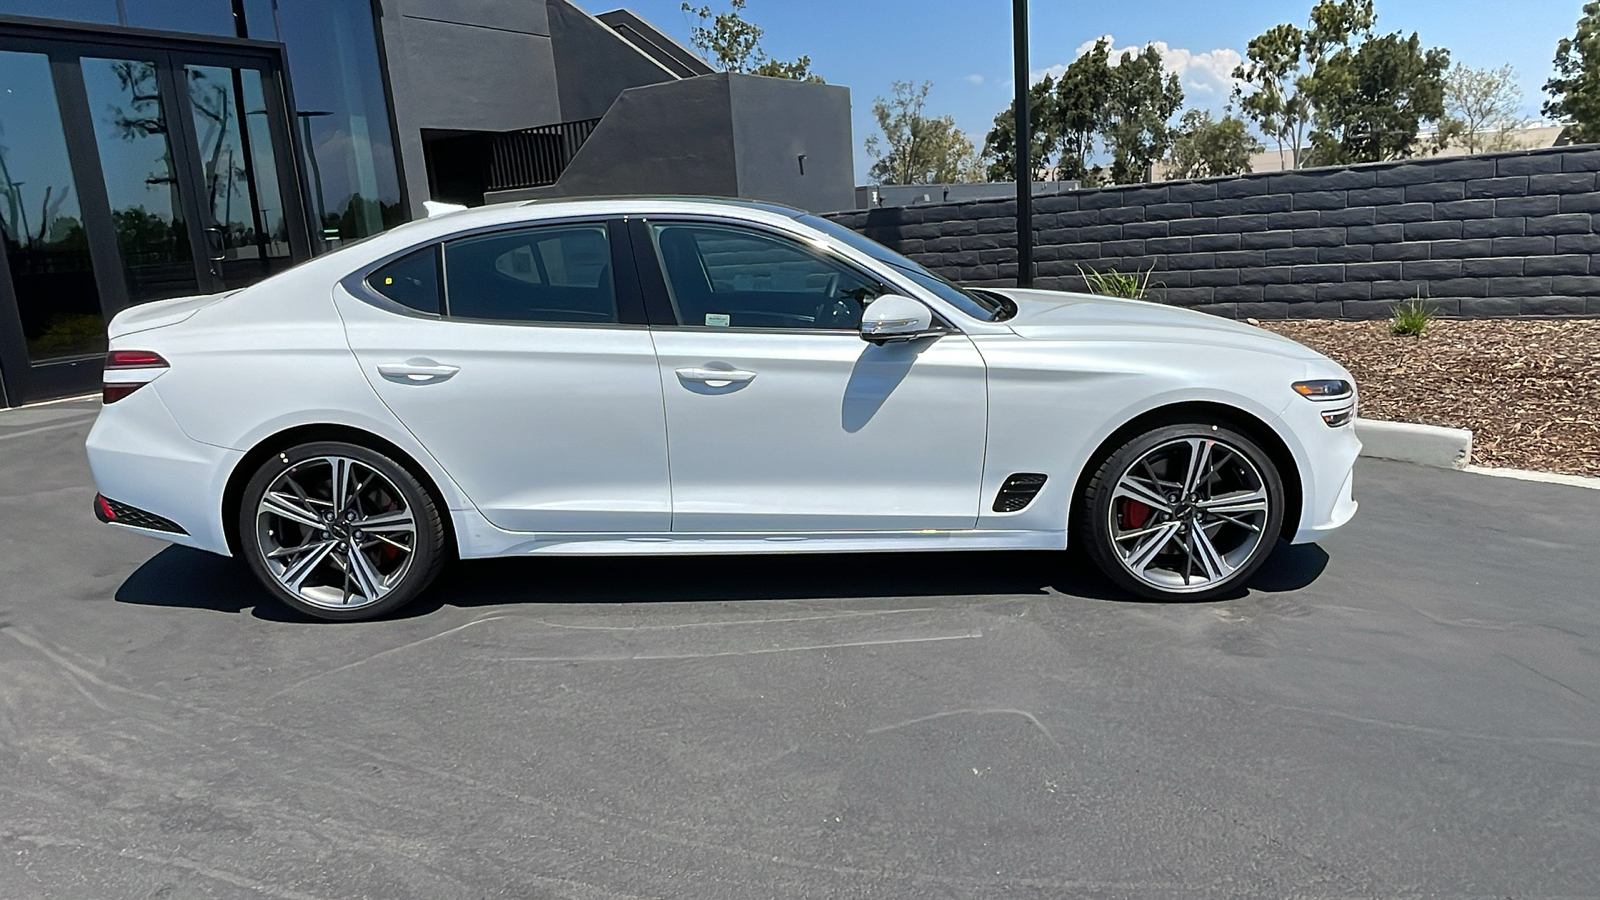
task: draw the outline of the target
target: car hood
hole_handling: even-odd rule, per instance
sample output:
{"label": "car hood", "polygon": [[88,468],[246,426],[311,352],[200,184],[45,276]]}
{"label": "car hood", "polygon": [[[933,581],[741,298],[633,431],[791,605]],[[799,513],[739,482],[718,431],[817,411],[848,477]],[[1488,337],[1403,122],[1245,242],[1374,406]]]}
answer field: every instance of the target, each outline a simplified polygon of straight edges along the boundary
{"label": "car hood", "polygon": [[111,338],[173,325],[184,321],[206,306],[233,294],[237,290],[214,294],[191,296],[150,302],[129,308],[117,314],[108,325],[108,333]]}
{"label": "car hood", "polygon": [[990,289],[1017,302],[1018,314],[1005,322],[1021,337],[1041,340],[1200,344],[1272,354],[1290,359],[1321,360],[1326,357],[1292,340],[1242,322],[1149,301],[1116,299],[1102,296],[1040,290]]}

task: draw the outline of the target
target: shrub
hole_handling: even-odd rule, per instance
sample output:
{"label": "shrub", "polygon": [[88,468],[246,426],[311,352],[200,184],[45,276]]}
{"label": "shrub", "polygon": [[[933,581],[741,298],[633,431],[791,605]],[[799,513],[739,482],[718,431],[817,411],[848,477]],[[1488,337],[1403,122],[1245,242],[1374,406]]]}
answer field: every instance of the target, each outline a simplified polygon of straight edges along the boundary
{"label": "shrub", "polygon": [[1098,272],[1078,266],[1078,270],[1092,293],[1128,299],[1145,299],[1154,265],[1150,269],[1131,273],[1123,273],[1113,270]]}
{"label": "shrub", "polygon": [[1396,305],[1392,308],[1389,329],[1391,334],[1398,336],[1421,336],[1425,334],[1436,314],[1419,297]]}

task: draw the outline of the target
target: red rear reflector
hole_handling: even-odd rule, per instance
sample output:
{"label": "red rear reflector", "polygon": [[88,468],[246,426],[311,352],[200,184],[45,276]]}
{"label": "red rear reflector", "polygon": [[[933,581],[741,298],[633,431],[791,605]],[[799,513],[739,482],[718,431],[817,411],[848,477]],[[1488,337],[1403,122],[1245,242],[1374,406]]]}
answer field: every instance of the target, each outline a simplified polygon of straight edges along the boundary
{"label": "red rear reflector", "polygon": [[96,510],[100,515],[101,521],[108,522],[115,519],[115,514],[104,495],[97,494],[95,498]]}
{"label": "red rear reflector", "polygon": [[170,367],[168,362],[157,353],[139,350],[112,350],[107,355],[105,366],[107,370],[119,369],[164,368]]}
{"label": "red rear reflector", "polygon": [[114,403],[126,397],[143,386],[148,382],[138,382],[136,383],[103,383],[102,398],[103,404],[109,404]]}

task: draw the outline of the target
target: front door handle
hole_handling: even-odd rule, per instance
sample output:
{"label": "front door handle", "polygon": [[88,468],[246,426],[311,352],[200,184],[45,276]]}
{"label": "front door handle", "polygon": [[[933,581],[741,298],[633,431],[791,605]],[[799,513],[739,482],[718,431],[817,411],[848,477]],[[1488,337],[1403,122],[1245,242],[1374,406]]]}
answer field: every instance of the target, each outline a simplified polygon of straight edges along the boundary
{"label": "front door handle", "polygon": [[414,359],[401,363],[389,363],[377,365],[377,370],[381,376],[390,381],[403,384],[431,384],[443,382],[459,372],[459,367],[441,364],[425,359]]}
{"label": "front door handle", "polygon": [[744,370],[701,367],[676,368],[676,375],[683,381],[700,383],[713,388],[727,387],[734,384],[746,384],[757,376],[756,372]]}

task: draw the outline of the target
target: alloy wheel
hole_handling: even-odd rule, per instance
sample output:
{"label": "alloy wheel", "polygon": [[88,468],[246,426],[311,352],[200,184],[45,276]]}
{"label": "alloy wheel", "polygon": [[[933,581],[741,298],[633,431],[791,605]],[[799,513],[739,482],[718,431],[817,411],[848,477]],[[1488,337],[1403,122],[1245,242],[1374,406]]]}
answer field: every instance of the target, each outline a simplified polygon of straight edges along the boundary
{"label": "alloy wheel", "polygon": [[311,606],[333,610],[354,610],[379,602],[403,581],[412,564],[417,545],[417,523],[401,492],[382,472],[366,462],[344,456],[322,456],[301,460],[277,476],[262,494],[255,517],[257,540],[268,573],[286,590]]}
{"label": "alloy wheel", "polygon": [[1215,438],[1186,437],[1161,443],[1138,457],[1117,480],[1109,509],[1108,531],[1116,559],[1136,580],[1164,592],[1201,592],[1225,582],[1249,561],[1265,538],[1272,500],[1261,472],[1243,451]]}

